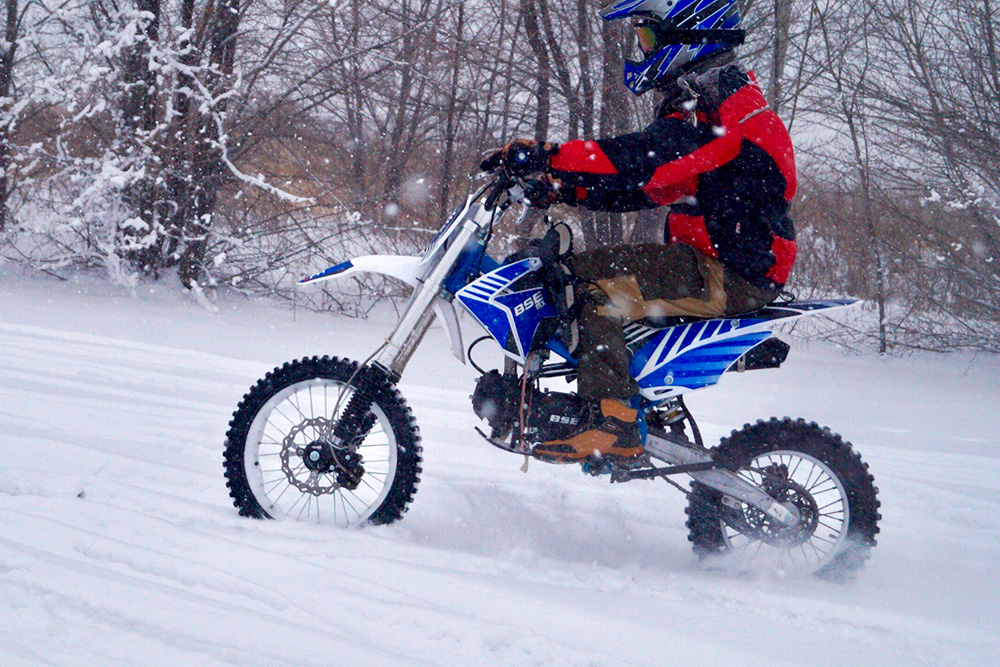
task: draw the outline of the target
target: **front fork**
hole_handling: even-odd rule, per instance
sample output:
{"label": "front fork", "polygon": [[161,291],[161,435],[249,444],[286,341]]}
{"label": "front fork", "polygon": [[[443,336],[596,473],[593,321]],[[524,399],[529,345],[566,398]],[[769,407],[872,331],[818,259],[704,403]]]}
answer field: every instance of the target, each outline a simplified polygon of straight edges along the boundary
{"label": "front fork", "polygon": [[339,448],[352,447],[363,439],[372,425],[367,416],[380,388],[395,385],[434,320],[434,301],[443,297],[444,285],[455,266],[470,242],[481,242],[483,232],[490,223],[494,214],[481,207],[471,210],[471,198],[463,214],[464,220],[460,229],[451,239],[438,262],[415,288],[397,325],[382,346],[374,361],[358,370],[354,383],[356,388],[333,432],[333,446]]}

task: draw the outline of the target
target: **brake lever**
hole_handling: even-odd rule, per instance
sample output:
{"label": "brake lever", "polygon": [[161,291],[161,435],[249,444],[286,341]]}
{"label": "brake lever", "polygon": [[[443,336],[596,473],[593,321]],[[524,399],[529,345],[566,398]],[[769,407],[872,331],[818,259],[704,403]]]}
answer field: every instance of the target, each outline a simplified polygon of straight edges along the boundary
{"label": "brake lever", "polygon": [[498,177],[490,192],[487,196],[484,202],[485,209],[490,211],[494,210],[501,195],[517,183],[501,172]]}

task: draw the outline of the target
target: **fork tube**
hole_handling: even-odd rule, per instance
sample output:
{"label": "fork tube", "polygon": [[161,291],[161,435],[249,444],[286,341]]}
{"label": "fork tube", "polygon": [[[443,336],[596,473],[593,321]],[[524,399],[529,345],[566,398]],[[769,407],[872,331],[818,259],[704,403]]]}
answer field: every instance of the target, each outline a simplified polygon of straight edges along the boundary
{"label": "fork tube", "polygon": [[481,209],[474,215],[468,215],[461,228],[455,235],[440,260],[420,285],[416,287],[399,322],[391,335],[387,338],[385,348],[378,356],[376,363],[389,370],[395,378],[399,377],[434,319],[433,302],[442,293],[442,287],[464,249],[477,233],[488,223],[491,213]]}

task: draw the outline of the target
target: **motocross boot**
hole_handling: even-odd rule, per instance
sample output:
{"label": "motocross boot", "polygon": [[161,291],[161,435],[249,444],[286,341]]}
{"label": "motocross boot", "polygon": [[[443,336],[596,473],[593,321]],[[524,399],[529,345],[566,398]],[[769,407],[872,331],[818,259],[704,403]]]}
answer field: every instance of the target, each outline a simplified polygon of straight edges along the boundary
{"label": "motocross boot", "polygon": [[582,430],[574,436],[564,439],[541,442],[534,447],[533,454],[539,458],[552,461],[579,461],[592,457],[600,458],[606,456],[632,457],[640,455],[643,451],[636,421],[638,412],[617,399],[601,399],[591,410],[591,418],[581,425]]}

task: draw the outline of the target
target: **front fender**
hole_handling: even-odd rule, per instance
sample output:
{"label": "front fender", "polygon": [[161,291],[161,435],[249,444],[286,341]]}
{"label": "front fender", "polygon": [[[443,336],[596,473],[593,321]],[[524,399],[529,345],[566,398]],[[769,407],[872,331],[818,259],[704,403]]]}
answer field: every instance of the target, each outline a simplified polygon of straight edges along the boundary
{"label": "front fender", "polygon": [[366,272],[382,274],[399,279],[413,287],[417,287],[422,258],[414,256],[400,256],[371,255],[359,257],[340,263],[312,276],[299,280],[299,285],[309,284],[326,280],[343,278]]}
{"label": "front fender", "polygon": [[[421,274],[423,257],[371,255],[348,260],[300,281],[299,286],[328,280],[348,277],[365,272],[376,273],[396,278],[415,288],[418,284],[418,279]],[[433,307],[435,314],[447,333],[452,353],[461,363],[465,364],[465,353],[463,339],[454,306],[447,301],[439,298],[434,301]]]}

